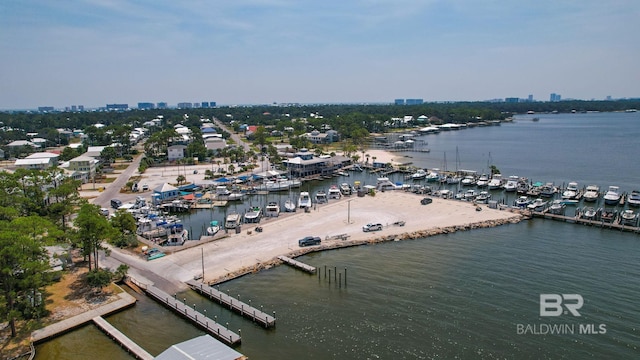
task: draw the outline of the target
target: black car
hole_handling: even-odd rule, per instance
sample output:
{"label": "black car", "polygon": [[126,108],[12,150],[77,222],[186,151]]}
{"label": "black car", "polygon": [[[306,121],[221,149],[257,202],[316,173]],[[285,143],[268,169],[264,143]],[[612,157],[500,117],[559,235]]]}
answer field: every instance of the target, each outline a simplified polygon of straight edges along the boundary
{"label": "black car", "polygon": [[306,246],[319,245],[321,242],[321,238],[319,237],[307,236],[302,239],[299,240],[299,246],[302,247]]}
{"label": "black car", "polygon": [[422,199],[420,200],[422,201],[420,201],[422,205],[424,205],[431,204],[433,200],[432,198],[426,197]]}

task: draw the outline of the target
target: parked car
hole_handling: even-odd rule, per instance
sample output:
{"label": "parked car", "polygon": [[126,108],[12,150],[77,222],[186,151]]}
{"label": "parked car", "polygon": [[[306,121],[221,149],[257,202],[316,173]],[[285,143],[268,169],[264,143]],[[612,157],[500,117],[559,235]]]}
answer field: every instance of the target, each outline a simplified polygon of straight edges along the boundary
{"label": "parked car", "polygon": [[382,230],[382,224],[378,223],[369,223],[364,226],[363,227],[363,232],[378,231]]}
{"label": "parked car", "polygon": [[420,203],[423,205],[431,204],[433,201],[433,199],[428,197],[424,197],[426,198],[421,199]]}
{"label": "parked car", "polygon": [[148,191],[149,189],[149,185],[147,184],[143,184],[142,187],[142,191]]}
{"label": "parked car", "polygon": [[302,247],[315,245],[319,245],[321,242],[321,238],[319,237],[307,236],[299,240],[299,246]]}
{"label": "parked car", "polygon": [[121,205],[122,207],[122,201],[121,201],[118,199],[112,199],[110,202],[112,208],[118,209]]}

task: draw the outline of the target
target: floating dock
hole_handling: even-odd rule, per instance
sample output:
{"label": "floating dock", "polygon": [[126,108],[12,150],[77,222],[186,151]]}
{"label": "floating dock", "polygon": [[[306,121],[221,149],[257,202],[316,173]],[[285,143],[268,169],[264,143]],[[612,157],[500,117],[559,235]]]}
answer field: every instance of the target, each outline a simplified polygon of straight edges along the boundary
{"label": "floating dock", "polygon": [[552,214],[547,211],[542,212],[531,212],[532,216],[542,218],[555,220],[579,224],[590,226],[594,226],[604,228],[612,229],[622,231],[627,231],[636,233],[640,233],[640,227],[630,225],[626,225],[618,223],[608,222],[602,220],[598,220],[586,219],[579,216],[569,216],[557,214]]}
{"label": "floating dock", "polygon": [[276,318],[267,314],[262,311],[255,308],[218,290],[211,286],[194,280],[187,281],[187,283],[193,290],[214,300],[227,307],[239,313],[243,316],[267,328],[275,326]]}
{"label": "floating dock", "polygon": [[125,335],[109,323],[103,318],[99,316],[92,319],[96,326],[108,335],[136,358],[142,360],[152,360],[155,358],[141,347],[130,339]]}
{"label": "floating dock", "polygon": [[314,275],[317,271],[315,267],[309,265],[293,259],[285,256],[278,256],[278,259],[291,266],[309,273]]}
{"label": "floating dock", "polygon": [[199,312],[165,292],[151,285],[136,284],[141,288],[150,296],[182,316],[204,329],[210,334],[229,345],[239,344],[241,341],[241,337],[237,334],[222,326],[206,316],[206,315]]}

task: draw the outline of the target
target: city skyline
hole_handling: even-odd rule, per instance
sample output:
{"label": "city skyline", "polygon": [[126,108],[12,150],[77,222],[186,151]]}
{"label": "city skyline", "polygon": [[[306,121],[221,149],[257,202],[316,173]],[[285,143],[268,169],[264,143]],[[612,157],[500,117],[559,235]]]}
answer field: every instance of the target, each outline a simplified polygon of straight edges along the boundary
{"label": "city skyline", "polygon": [[413,0],[304,3],[286,0],[246,0],[229,3],[178,3],[167,1],[147,3],[113,0],[91,0],[62,3],[39,0],[7,1],[0,3],[0,51],[5,54],[0,63],[0,109],[32,109],[41,106],[98,108],[110,104],[128,103],[133,109],[138,102],[168,103],[214,101],[221,105],[287,103],[393,103],[397,98],[422,99],[426,102],[455,101],[480,101],[513,97],[549,102],[550,94],[562,94],[562,98],[584,99],[633,98],[640,96],[640,80],[635,63],[640,56],[640,45],[634,37],[639,31],[640,3],[623,0],[606,3],[591,1],[578,2],[555,1],[525,2],[421,1]]}

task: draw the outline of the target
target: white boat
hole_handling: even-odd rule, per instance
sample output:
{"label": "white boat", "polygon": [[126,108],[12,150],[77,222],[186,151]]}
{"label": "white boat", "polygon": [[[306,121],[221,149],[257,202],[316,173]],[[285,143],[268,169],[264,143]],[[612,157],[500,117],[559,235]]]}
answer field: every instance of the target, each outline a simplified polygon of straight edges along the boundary
{"label": "white boat", "polygon": [[347,183],[341,183],[340,186],[340,190],[343,196],[344,195],[350,195],[352,194],[352,190],[351,186]]}
{"label": "white boat", "polygon": [[296,210],[296,205],[294,201],[290,199],[287,199],[284,204],[284,208],[286,212],[295,212]]}
{"label": "white boat", "polygon": [[494,174],[491,179],[488,183],[488,186],[489,190],[495,190],[499,189],[504,185],[502,175],[500,174]]}
{"label": "white boat", "polygon": [[318,190],[315,195],[315,199],[317,204],[327,203],[328,201],[327,193],[323,190]]}
{"label": "white boat", "polygon": [[582,212],[582,218],[590,220],[594,220],[597,214],[597,210],[593,207],[586,207]]}
{"label": "white boat", "polygon": [[268,203],[265,208],[265,217],[278,217],[280,212],[280,206],[278,202],[269,202]]}
{"label": "white boat", "polygon": [[564,214],[564,209],[565,211],[566,205],[560,200],[554,200],[549,208],[549,212],[553,214],[561,215]]}
{"label": "white boat", "polygon": [[538,198],[533,201],[533,202],[528,205],[527,204],[527,209],[538,212],[543,211],[548,202],[542,199],[543,198]]}
{"label": "white boat", "polygon": [[220,227],[218,221],[214,221],[216,220],[213,221],[212,220],[207,228],[207,235],[212,236],[216,234],[220,229]]}
{"label": "white boat", "polygon": [[517,183],[516,188],[516,192],[520,194],[526,194],[530,191],[532,187],[529,183],[527,178],[520,178]]}
{"label": "white boat", "polygon": [[524,208],[528,206],[531,202],[531,200],[526,196],[520,196],[515,200],[514,205],[515,206],[519,208]]}
{"label": "white boat", "polygon": [[421,180],[426,178],[427,174],[427,172],[423,169],[418,169],[415,173],[411,174],[410,177],[413,180]]}
{"label": "white boat", "polygon": [[310,208],[312,204],[311,199],[309,192],[304,191],[300,193],[298,201],[298,208]]}
{"label": "white boat", "polygon": [[540,192],[540,196],[545,197],[552,197],[558,192],[558,188],[552,183],[547,183],[541,187]]}
{"label": "white boat", "polygon": [[623,225],[631,225],[635,226],[637,222],[638,214],[632,210],[631,209],[627,209],[627,210],[622,211],[620,215],[620,223]]}
{"label": "white boat", "polygon": [[515,192],[517,188],[519,177],[517,176],[509,176],[509,177],[505,185],[504,186],[504,191],[507,192]]}
{"label": "white boat", "polygon": [[462,178],[460,176],[456,175],[448,175],[447,177],[446,175],[445,182],[448,184],[459,184]]}
{"label": "white boat", "polygon": [[331,185],[328,191],[328,199],[340,199],[342,195],[342,194],[339,188],[335,185]]}
{"label": "white boat", "polygon": [[471,186],[476,184],[476,181],[474,176],[472,175],[467,175],[463,177],[463,179],[459,182],[464,186]]}
{"label": "white boat", "polygon": [[612,205],[618,204],[621,198],[621,195],[619,191],[619,187],[617,186],[609,186],[608,190],[603,197],[605,204]]}
{"label": "white boat", "polygon": [[488,174],[481,174],[479,178],[478,178],[476,182],[476,186],[481,187],[487,187],[490,180],[490,178]]}
{"label": "white boat", "polygon": [[232,214],[228,214],[225,220],[225,228],[228,229],[234,229],[240,225],[240,214],[236,213],[230,213]]}
{"label": "white boat", "polygon": [[475,199],[476,202],[479,203],[488,203],[489,199],[491,198],[491,194],[487,191],[481,191]]}
{"label": "white boat", "polygon": [[389,178],[385,177],[381,177],[383,178],[377,178],[376,189],[383,191],[386,190],[395,190],[400,189],[403,187],[400,185],[398,185],[389,180]]}
{"label": "white boat", "polygon": [[578,183],[576,182],[569,182],[565,190],[561,195],[562,199],[575,199],[578,194]]}
{"label": "white boat", "polygon": [[463,199],[466,201],[472,201],[478,196],[478,192],[477,191],[473,189],[469,189],[464,192]]}
{"label": "white boat", "polygon": [[258,206],[252,206],[244,215],[244,223],[259,223],[262,216],[262,208]]}
{"label": "white boat", "polygon": [[595,185],[590,185],[586,187],[585,192],[583,196],[584,201],[589,202],[595,202],[599,197],[600,196],[599,191],[600,190],[599,186]]}
{"label": "white boat", "polygon": [[443,189],[436,192],[436,195],[444,199],[449,199],[453,198],[453,194],[451,190],[447,189]]}
{"label": "white boat", "polygon": [[301,186],[301,181],[297,179],[277,178],[275,179],[267,180],[262,184],[255,187],[256,190],[273,192],[280,191],[288,190],[292,188],[297,188]]}
{"label": "white boat", "polygon": [[440,175],[439,171],[440,170],[435,168],[430,171],[427,174],[425,178],[427,182],[435,182],[439,180],[440,179]]}
{"label": "white boat", "polygon": [[637,207],[640,206],[640,190],[633,190],[629,196],[627,200],[628,204],[633,207]]}

